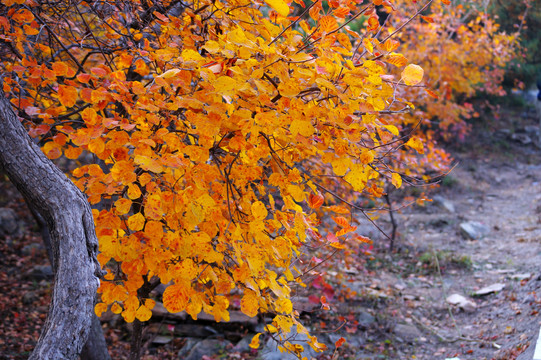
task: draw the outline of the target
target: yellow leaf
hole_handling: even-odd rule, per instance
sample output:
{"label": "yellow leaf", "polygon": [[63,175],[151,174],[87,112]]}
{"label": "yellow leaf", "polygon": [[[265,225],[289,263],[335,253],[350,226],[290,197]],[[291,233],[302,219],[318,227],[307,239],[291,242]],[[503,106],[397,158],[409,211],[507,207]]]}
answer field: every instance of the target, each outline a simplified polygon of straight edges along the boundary
{"label": "yellow leaf", "polygon": [[397,136],[399,135],[399,132],[397,127],[393,125],[385,125],[384,127],[394,135]]}
{"label": "yellow leaf", "polygon": [[131,230],[136,231],[142,230],[144,226],[145,220],[144,216],[140,213],[138,213],[133,215],[128,218],[128,225]]}
{"label": "yellow leaf", "polygon": [[295,120],[290,124],[290,129],[291,133],[295,136],[299,134],[305,137],[310,137],[308,136],[314,135],[313,134],[315,130],[310,121],[296,120]]}
{"label": "yellow leaf", "polygon": [[251,206],[252,212],[252,214],[256,220],[264,220],[267,216],[268,212],[265,206],[261,201],[256,201],[258,202],[254,202]]}
{"label": "yellow leaf", "polygon": [[373,46],[370,40],[371,39],[366,38],[364,39],[363,40],[363,45],[366,49],[367,50],[371,53],[373,53]]}
{"label": "yellow leaf", "polygon": [[257,333],[252,339],[250,345],[249,343],[249,347],[253,349],[257,349],[258,348],[260,344],[259,343],[259,338],[261,334],[262,333]]}
{"label": "yellow leaf", "polygon": [[138,186],[135,184],[130,184],[128,187],[127,195],[131,200],[135,200],[141,197],[141,192],[139,186]]}
{"label": "yellow leaf", "polygon": [[401,187],[402,183],[402,179],[400,175],[397,173],[393,173],[392,176],[392,183],[397,189]]}
{"label": "yellow leaf", "polygon": [[103,312],[107,311],[108,306],[104,302],[96,304],[96,305],[94,310],[96,315],[99,317],[101,316]]}
{"label": "yellow leaf", "polygon": [[415,85],[421,82],[423,78],[424,72],[424,71],[419,65],[411,64],[410,64],[403,70],[402,75],[402,79],[406,85]]}
{"label": "yellow leaf", "polygon": [[291,300],[286,298],[281,298],[277,300],[275,304],[277,312],[285,314],[290,314],[293,310],[293,308]]}
{"label": "yellow leaf", "polygon": [[132,204],[131,200],[124,198],[120,198],[122,199],[119,199],[114,203],[116,211],[117,214],[122,215],[127,214],[130,210]]}
{"label": "yellow leaf", "polygon": [[246,290],[241,300],[241,311],[245,314],[251,317],[255,317],[258,314],[259,310],[259,306],[257,294],[254,291],[250,290]]}
{"label": "yellow leaf", "polygon": [[266,3],[277,12],[284,17],[288,15],[290,10],[288,5],[287,4],[287,3],[282,0],[265,0]]}
{"label": "yellow leaf", "polygon": [[145,306],[143,305],[144,306],[140,306],[136,313],[136,318],[142,322],[147,321],[151,318],[152,314],[151,310]]}
{"label": "yellow leaf", "polygon": [[364,170],[364,165],[355,164],[352,168],[344,178],[344,180],[351,184],[354,190],[358,192],[362,191],[365,187],[368,180],[366,174]]}
{"label": "yellow leaf", "polygon": [[423,144],[419,138],[417,138],[411,137],[406,143],[406,145],[416,150],[418,153],[423,154],[424,152],[424,148]]}

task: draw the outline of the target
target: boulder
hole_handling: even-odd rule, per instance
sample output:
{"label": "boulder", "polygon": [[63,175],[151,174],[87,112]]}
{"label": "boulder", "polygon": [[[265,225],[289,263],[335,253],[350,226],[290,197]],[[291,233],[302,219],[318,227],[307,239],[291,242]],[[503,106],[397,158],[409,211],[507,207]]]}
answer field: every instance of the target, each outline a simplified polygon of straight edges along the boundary
{"label": "boulder", "polygon": [[205,356],[211,357],[227,352],[226,348],[231,346],[230,342],[226,340],[212,339],[205,339],[199,342],[198,342],[192,347],[187,355],[183,358],[179,356],[179,359],[190,360],[201,360]]}
{"label": "boulder", "polygon": [[489,234],[490,230],[488,227],[478,222],[472,221],[467,222],[460,223],[460,230],[463,236],[468,239],[473,240],[477,240]]}
{"label": "boulder", "polygon": [[23,234],[18,222],[18,218],[14,210],[9,208],[0,208],[0,237],[4,237],[8,236],[18,238],[22,237]]}
{"label": "boulder", "polygon": [[404,342],[413,343],[417,341],[422,337],[422,333],[420,332],[418,328],[413,325],[407,324],[397,324],[394,329],[394,334],[400,339]]}

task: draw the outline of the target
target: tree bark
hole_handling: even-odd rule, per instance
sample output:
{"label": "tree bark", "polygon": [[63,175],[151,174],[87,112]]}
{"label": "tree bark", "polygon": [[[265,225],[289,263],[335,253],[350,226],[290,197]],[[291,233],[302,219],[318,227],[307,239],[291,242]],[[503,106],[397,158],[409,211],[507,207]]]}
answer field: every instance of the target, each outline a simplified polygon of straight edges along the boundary
{"label": "tree bark", "polygon": [[[93,312],[91,321],[91,325],[87,340],[81,352],[80,357],[81,360],[111,360],[99,318]],[[54,261],[49,229],[45,221],[29,203],[28,205],[40,229],[41,235],[52,267],[54,268]]]}
{"label": "tree bark", "polygon": [[0,165],[31,207],[44,219],[47,224],[51,241],[54,266],[54,285],[49,313],[36,346],[29,359],[77,359],[87,339],[93,313],[94,301],[101,274],[100,266],[96,258],[98,246],[91,209],[83,194],[42,152],[32,141],[18,119],[4,93],[0,89]]}

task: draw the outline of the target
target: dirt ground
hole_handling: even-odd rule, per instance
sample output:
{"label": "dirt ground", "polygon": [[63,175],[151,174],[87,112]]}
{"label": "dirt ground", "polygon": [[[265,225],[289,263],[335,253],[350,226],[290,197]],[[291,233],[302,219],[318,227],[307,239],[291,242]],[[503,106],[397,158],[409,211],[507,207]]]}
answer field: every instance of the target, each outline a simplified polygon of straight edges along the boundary
{"label": "dirt ground", "polygon": [[[397,217],[399,226],[396,250],[391,255],[387,250],[387,240],[379,238],[377,232],[361,221],[359,225],[376,239],[372,259],[368,259],[354,270],[350,269],[332,285],[339,289],[329,311],[304,312],[300,318],[332,349],[316,358],[323,359],[471,359],[530,360],[540,325],[541,283],[541,155],[534,127],[538,125],[532,113],[522,109],[501,111],[499,121],[479,124],[465,143],[450,150],[458,165],[432,195],[440,197],[438,201],[405,209]],[[51,280],[46,256],[37,228],[16,191],[2,178],[0,182],[0,206],[15,210],[22,233],[17,236],[0,236],[0,341],[0,359],[26,359],[36,342],[47,310]],[[149,327],[144,359],[183,359],[178,353],[188,341],[172,332],[162,344],[154,341],[157,335],[163,335],[162,324],[175,323],[162,320]],[[115,319],[106,319],[103,325],[113,359],[125,359],[130,335],[129,328]],[[210,359],[269,359],[270,350],[257,352],[230,345],[221,353],[201,358]],[[238,324],[242,331],[234,336],[216,325],[213,338],[235,341],[258,330],[245,324]],[[460,230],[461,223],[474,221],[484,225],[486,233],[477,240],[468,239]],[[462,295],[468,303],[463,309],[446,301],[453,294]],[[475,297],[476,291],[493,284],[503,285],[502,289]],[[341,337],[348,341],[333,354],[334,342]],[[512,134],[529,134],[532,144]],[[389,224],[384,214],[379,221],[388,230]]]}

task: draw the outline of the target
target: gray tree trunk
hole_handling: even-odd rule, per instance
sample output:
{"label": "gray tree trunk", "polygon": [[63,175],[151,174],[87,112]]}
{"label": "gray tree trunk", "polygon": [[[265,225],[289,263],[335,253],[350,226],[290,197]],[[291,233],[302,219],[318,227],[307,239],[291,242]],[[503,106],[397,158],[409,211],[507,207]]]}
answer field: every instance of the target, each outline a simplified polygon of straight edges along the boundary
{"label": "gray tree trunk", "polygon": [[55,280],[49,312],[37,344],[29,359],[77,359],[87,339],[91,324],[95,297],[101,273],[100,266],[96,258],[98,246],[90,207],[84,196],[72,182],[52,163],[32,141],[18,119],[4,93],[0,89],[0,165],[31,207],[45,220],[49,229],[53,256]]}
{"label": "gray tree trunk", "polygon": [[[97,316],[93,312],[92,316],[91,325],[87,340],[81,352],[80,356],[81,360],[111,360],[101,325],[101,323]],[[30,204],[28,205],[40,229],[41,235],[52,267],[54,267],[54,261],[49,229],[43,218],[32,208]]]}

